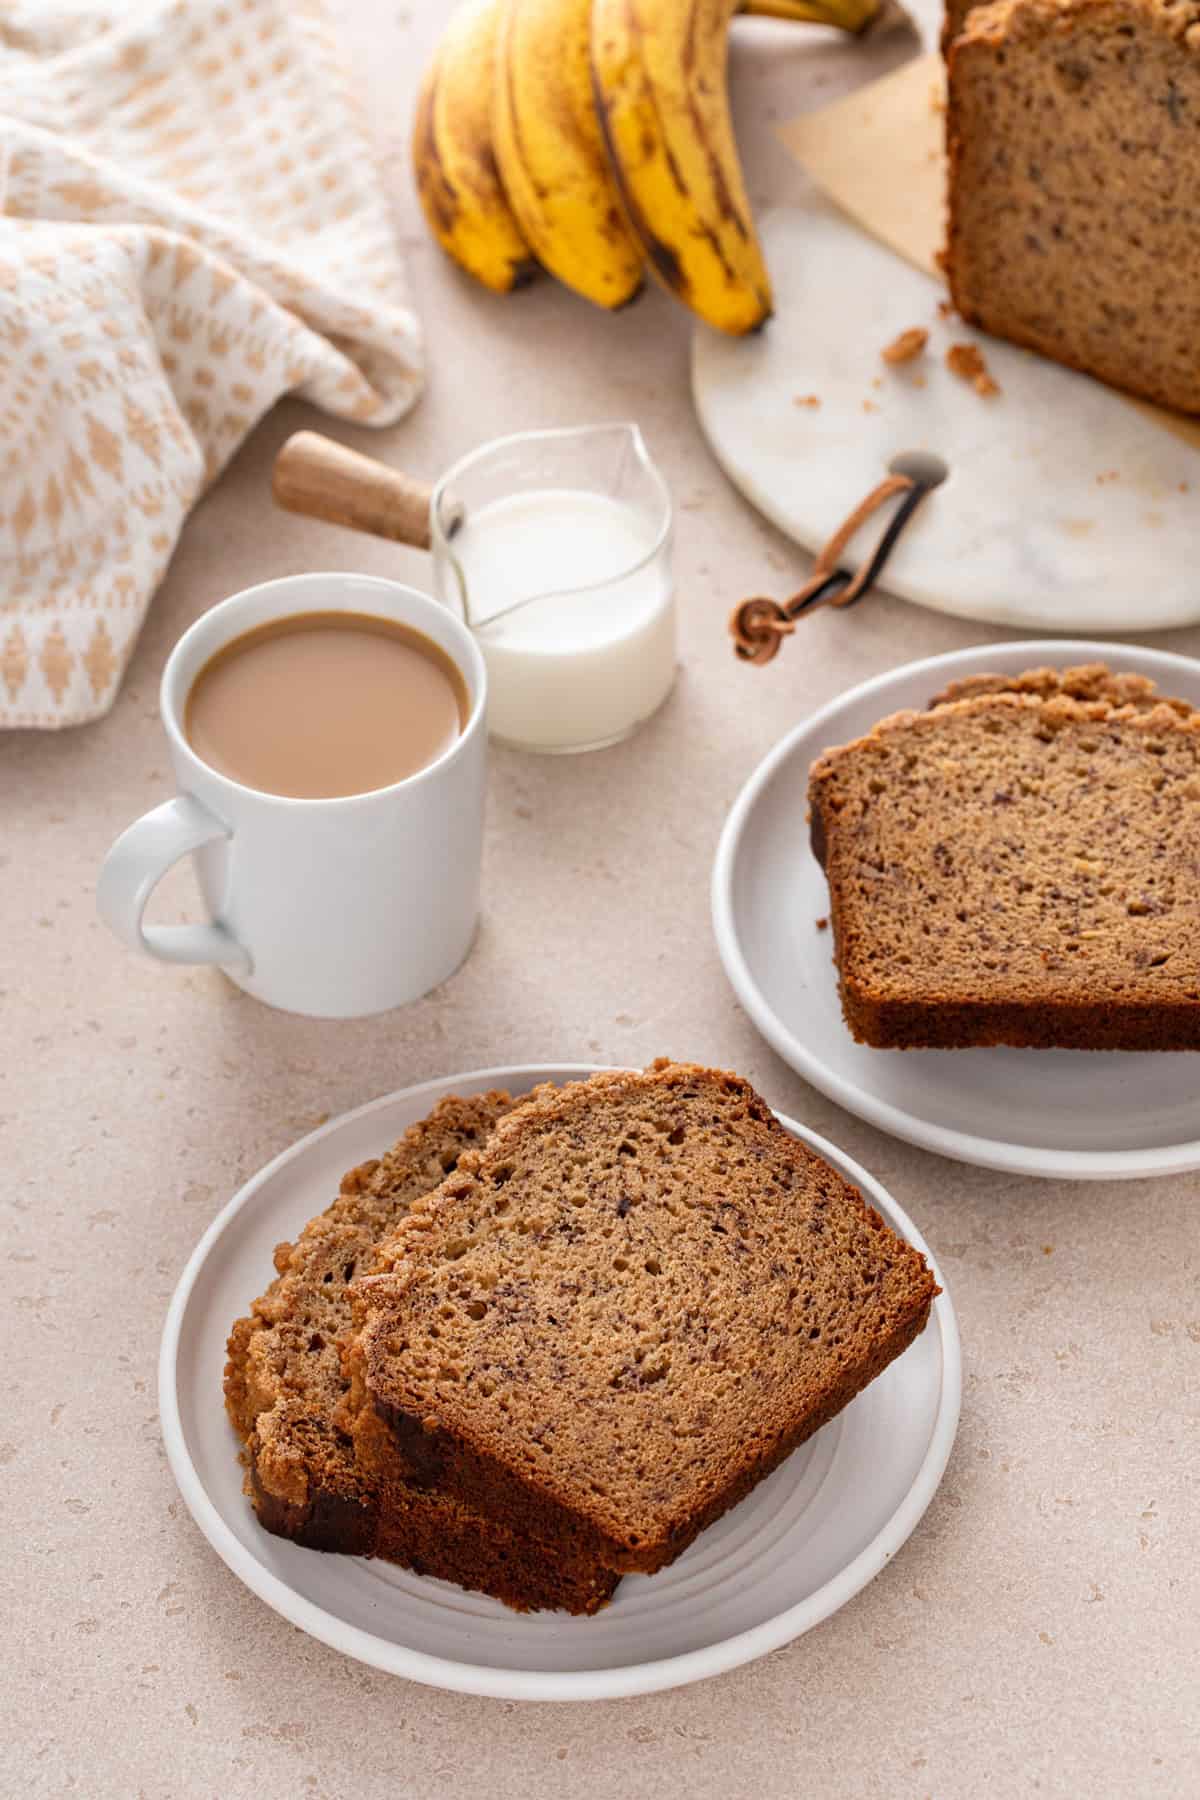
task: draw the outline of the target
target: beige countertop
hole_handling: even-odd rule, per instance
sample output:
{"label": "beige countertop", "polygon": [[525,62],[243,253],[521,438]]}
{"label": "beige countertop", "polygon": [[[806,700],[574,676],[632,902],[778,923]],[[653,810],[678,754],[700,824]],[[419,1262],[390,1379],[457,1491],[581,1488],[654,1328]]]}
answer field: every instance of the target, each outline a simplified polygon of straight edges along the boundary
{"label": "beige countertop", "polygon": [[[1176,1796],[1195,1792],[1200,1589],[1196,1493],[1200,1357],[1198,1178],[1081,1187],[975,1171],[904,1146],[838,1110],[774,1058],[736,1004],[715,955],[708,914],[708,872],[722,817],[751,768],[806,711],[875,671],[980,639],[979,629],[884,599],[815,619],[769,672],[736,667],[724,631],[730,604],[750,591],[786,591],[804,561],[727,487],[701,442],[687,402],[688,321],[658,293],[620,317],[601,317],[548,284],[501,303],[459,281],[421,231],[401,146],[413,82],[444,8],[347,2],[340,10],[383,144],[430,351],[430,391],[413,418],[390,432],[338,434],[428,474],[503,429],[626,416],[639,418],[678,502],[683,675],[667,708],[629,745],[578,760],[492,755],[484,926],[468,965],[439,991],[406,1010],[353,1024],[309,1021],[265,1010],[212,973],[162,969],[123,951],[94,917],[95,870],[114,833],[168,791],[155,688],[168,648],[200,610],[243,585],[288,571],[357,567],[424,581],[421,558],[270,512],[269,462],[288,430],[322,421],[297,405],[272,414],[191,519],[112,715],[92,728],[0,740],[0,1153],[5,1214],[0,1516],[4,1539],[0,1790],[9,1795],[398,1797],[538,1800],[562,1794],[732,1796]],[[527,1059],[640,1063],[660,1052],[736,1066],[776,1104],[842,1145],[888,1185],[935,1246],[960,1315],[966,1370],[961,1430],[943,1486],[911,1542],[854,1602],[805,1638],[734,1674],[658,1697],[578,1708],[502,1704],[425,1690],[352,1663],[293,1629],[241,1586],[206,1545],[176,1494],[160,1441],[154,1389],[157,1342],[171,1290],[200,1232],[243,1180],[321,1118],[430,1075]],[[820,33],[787,36],[757,23],[738,28],[736,96],[758,200],[800,180],[770,137],[770,124],[862,78],[853,53]],[[1200,655],[1200,629],[1155,640]],[[178,888],[159,907],[177,917],[188,897]]]}

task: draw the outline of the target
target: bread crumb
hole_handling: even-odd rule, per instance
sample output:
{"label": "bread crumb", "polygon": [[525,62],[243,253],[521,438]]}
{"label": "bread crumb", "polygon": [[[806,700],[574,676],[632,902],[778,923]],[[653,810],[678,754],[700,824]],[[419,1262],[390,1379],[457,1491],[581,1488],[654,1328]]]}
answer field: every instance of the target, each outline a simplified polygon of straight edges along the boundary
{"label": "bread crumb", "polygon": [[1044,1255],[1049,1255],[1053,1254],[1054,1246],[1047,1244],[1043,1244],[1042,1249]]}
{"label": "bread crumb", "polygon": [[989,397],[998,394],[1000,389],[988,370],[983,354],[975,344],[954,344],[946,352],[946,365],[951,372],[960,378],[971,383],[979,395]]}
{"label": "bread crumb", "polygon": [[869,398],[865,398],[862,402],[862,410],[867,413],[874,413],[880,410],[879,406]]}
{"label": "bread crumb", "polygon": [[952,303],[946,299],[938,303],[937,311],[939,318],[944,320],[949,318],[953,315],[954,309]]}
{"label": "bread crumb", "polygon": [[927,384],[925,374],[918,372],[912,376],[910,385],[918,389],[923,389]]}
{"label": "bread crumb", "polygon": [[821,407],[821,400],[817,395],[813,394],[799,396],[794,396],[793,403],[798,406],[814,409]]}
{"label": "bread crumb", "polygon": [[816,924],[816,928],[820,931],[824,931],[828,929],[829,924],[829,920],[827,916],[817,917]]}
{"label": "bread crumb", "polygon": [[1183,494],[1186,494],[1190,489],[1190,484],[1185,481],[1179,483],[1178,491]]}
{"label": "bread crumb", "polygon": [[913,327],[903,331],[888,345],[881,351],[882,359],[891,366],[905,364],[914,360],[923,353],[928,342],[928,331],[923,328]]}

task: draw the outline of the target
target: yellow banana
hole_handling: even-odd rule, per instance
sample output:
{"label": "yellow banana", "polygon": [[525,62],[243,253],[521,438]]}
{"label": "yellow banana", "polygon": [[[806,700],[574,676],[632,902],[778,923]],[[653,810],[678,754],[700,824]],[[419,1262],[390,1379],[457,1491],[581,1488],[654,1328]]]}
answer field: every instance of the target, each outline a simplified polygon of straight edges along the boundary
{"label": "yellow banana", "polygon": [[502,0],[493,97],[492,140],[501,181],[520,226],[541,263],[568,286],[606,309],[623,306],[639,291],[643,277],[643,255],[624,218],[608,163],[592,92],[589,50],[590,0]]}
{"label": "yellow banana", "polygon": [[738,10],[744,15],[767,16],[791,22],[809,21],[839,28],[853,34],[859,34],[871,24],[882,9],[883,0],[743,0]]}
{"label": "yellow banana", "polygon": [[455,261],[489,288],[504,293],[530,279],[535,266],[530,245],[520,229],[497,174],[491,140],[491,108],[499,17],[497,0],[467,0],[451,18],[424,79],[417,102],[412,143],[412,155],[421,205],[434,237]]}
{"label": "yellow banana", "polygon": [[668,288],[711,325],[736,335],[760,327],[773,310],[770,282],[757,239],[734,138],[726,84],[727,35],[738,0],[592,0],[591,57],[596,104],[623,204],[652,270]]}

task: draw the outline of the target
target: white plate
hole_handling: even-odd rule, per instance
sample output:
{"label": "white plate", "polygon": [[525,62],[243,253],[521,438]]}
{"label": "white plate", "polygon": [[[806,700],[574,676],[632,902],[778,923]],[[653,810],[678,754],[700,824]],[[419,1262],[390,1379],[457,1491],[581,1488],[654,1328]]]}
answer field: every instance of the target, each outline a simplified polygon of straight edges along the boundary
{"label": "white plate", "polygon": [[[957,1427],[961,1390],[958,1334],[950,1299],[941,1294],[926,1332],[861,1395],[664,1572],[624,1578],[613,1602],[595,1618],[516,1614],[494,1601],[386,1564],[307,1551],[261,1531],[242,1492],[235,1437],[225,1417],[221,1393],[226,1333],[270,1277],[272,1248],[330,1202],[344,1170],[381,1151],[444,1095],[580,1078],[593,1066],[560,1065],[485,1070],[424,1084],[366,1105],[309,1135],[250,1180],[213,1222],[188,1262],[169,1309],[160,1356],[159,1397],[165,1444],[175,1478],[194,1519],[223,1560],[252,1590],[291,1622],[333,1647],[378,1668],[447,1689],[511,1699],[570,1700],[609,1698],[669,1688],[733,1668],[793,1639],[839,1608],[879,1572],[916,1526],[940,1481]],[[825,1141],[784,1119],[784,1125],[845,1173],[902,1235],[932,1259],[921,1235],[877,1182]]]}
{"label": "white plate", "polygon": [[855,1044],[841,1014],[830,934],[815,923],[830,910],[826,879],[810,848],[807,815],[808,768],[821,751],[855,738],[895,710],[921,707],[951,679],[984,670],[1012,673],[1031,667],[1102,661],[1154,677],[1162,692],[1200,704],[1200,661],[1142,648],[1082,641],[1040,640],[978,647],[906,665],[847,692],[800,725],[769,754],[740,793],[723,828],[712,876],[713,917],[719,953],[737,995],[766,1039],[806,1080],[847,1109],[905,1141],[973,1164],[1031,1175],[1076,1179],[1123,1179],[1200,1169],[1200,1054],[1010,1049],[882,1051]]}

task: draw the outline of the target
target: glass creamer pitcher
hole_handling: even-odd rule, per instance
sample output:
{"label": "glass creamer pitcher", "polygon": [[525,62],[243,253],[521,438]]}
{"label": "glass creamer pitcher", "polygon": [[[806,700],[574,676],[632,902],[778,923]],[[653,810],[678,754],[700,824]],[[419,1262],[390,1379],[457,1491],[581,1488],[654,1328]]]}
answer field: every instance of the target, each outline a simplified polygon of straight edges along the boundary
{"label": "glass creamer pitcher", "polygon": [[672,516],[667,488],[635,424],[620,423],[514,434],[485,445],[457,462],[432,489],[308,432],[288,441],[277,462],[275,492],[282,504],[432,550],[434,591],[473,631],[488,666],[490,732],[501,744],[544,752],[571,752],[608,746],[630,735],[668,696],[676,673],[675,608],[670,564]]}

